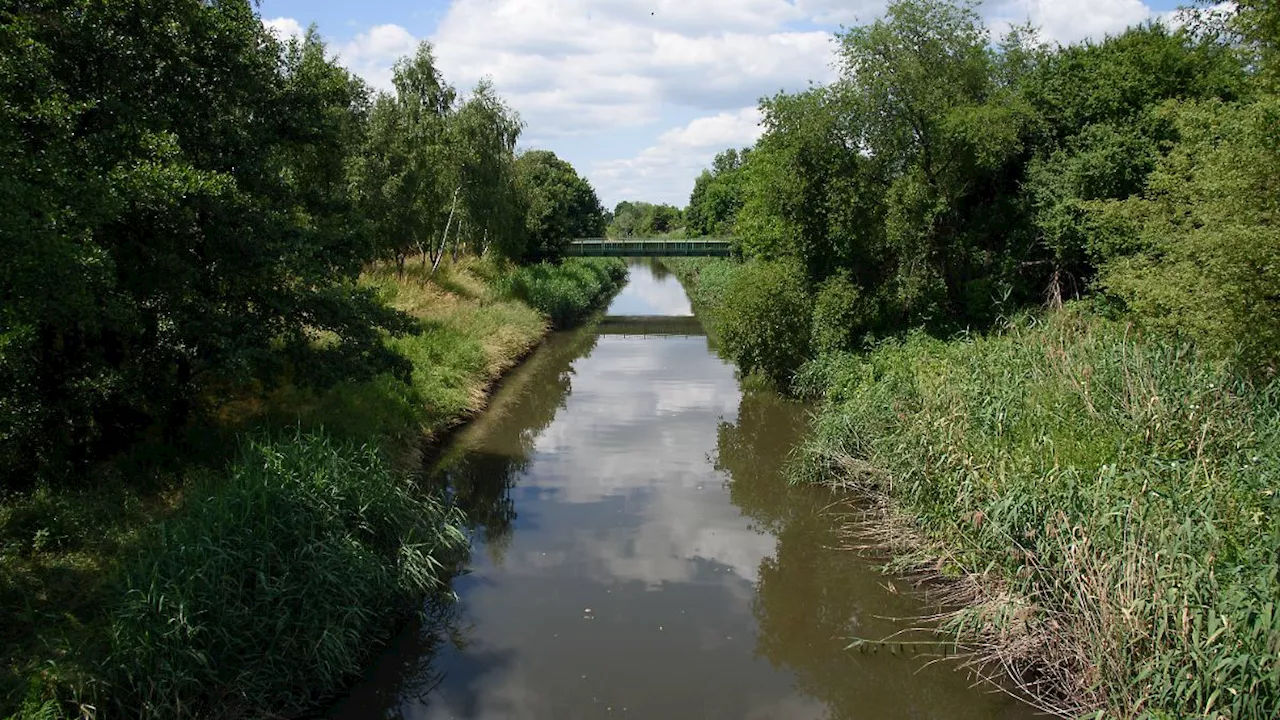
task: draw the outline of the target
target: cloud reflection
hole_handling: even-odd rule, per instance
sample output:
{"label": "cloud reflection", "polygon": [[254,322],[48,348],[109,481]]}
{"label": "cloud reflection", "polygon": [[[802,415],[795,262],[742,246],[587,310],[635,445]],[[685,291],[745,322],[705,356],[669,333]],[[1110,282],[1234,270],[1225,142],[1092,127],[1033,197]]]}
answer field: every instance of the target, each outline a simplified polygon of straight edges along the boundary
{"label": "cloud reflection", "polygon": [[687,317],[693,315],[691,304],[675,276],[665,274],[660,277],[643,264],[633,264],[629,283],[615,299],[607,311],[607,315],[630,315],[675,316]]}

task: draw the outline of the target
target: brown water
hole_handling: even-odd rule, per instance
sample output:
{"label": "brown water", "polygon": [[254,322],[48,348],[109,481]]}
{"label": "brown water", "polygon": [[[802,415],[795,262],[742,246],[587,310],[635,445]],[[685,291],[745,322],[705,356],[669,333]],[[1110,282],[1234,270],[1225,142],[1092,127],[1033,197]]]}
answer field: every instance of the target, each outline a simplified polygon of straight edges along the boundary
{"label": "brown water", "polygon": [[847,651],[848,637],[883,638],[906,626],[923,608],[892,589],[891,580],[851,552],[830,549],[838,542],[834,523],[823,511],[833,498],[818,489],[788,487],[779,466],[805,430],[806,408],[764,392],[741,392],[733,370],[710,349],[676,280],[651,264],[632,266],[630,283],[614,303],[598,328],[554,336],[496,393],[490,410],[459,435],[434,470],[475,522],[471,570],[454,583],[460,602],[449,608],[432,608],[430,619],[405,629],[329,717],[425,719],[464,718],[917,718],[1031,718],[1030,710],[1002,696],[976,688],[953,667],[919,655]]}

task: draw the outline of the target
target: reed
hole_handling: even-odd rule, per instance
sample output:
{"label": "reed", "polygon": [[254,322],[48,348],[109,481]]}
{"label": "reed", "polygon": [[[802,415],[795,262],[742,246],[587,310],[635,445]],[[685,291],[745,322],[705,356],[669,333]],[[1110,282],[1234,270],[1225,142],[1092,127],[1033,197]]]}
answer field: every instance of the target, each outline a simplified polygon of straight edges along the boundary
{"label": "reed", "polygon": [[289,437],[251,441],[224,481],[192,491],[182,511],[150,529],[140,548],[125,564],[117,600],[109,611],[113,645],[105,666],[119,717],[193,718],[216,710],[220,717],[260,717],[301,712],[363,667],[372,638],[424,597],[445,592],[466,546],[460,513],[390,470],[375,447],[338,444],[323,435],[297,433]]}
{"label": "reed", "polygon": [[1183,344],[1149,341],[1124,325],[1069,308],[1046,317],[1022,316],[998,333],[941,340],[919,333],[887,342],[863,355],[828,356],[807,366],[799,386],[824,399],[813,436],[795,470],[797,478],[840,485],[853,494],[879,499],[875,534],[855,526],[854,534],[887,545],[897,556],[896,565],[943,581],[944,603],[961,609],[942,618],[941,629],[970,650],[971,668],[1012,678],[1016,692],[1047,711],[1066,716],[1280,718],[1280,497],[1280,383],[1252,384]]}

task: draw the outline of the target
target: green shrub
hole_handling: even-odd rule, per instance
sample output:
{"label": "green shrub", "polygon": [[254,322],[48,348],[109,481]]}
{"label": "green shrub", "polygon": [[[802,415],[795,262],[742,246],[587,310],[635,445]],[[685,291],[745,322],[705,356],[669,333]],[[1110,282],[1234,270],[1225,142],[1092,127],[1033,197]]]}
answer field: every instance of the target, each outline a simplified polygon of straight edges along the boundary
{"label": "green shrub", "polygon": [[724,303],[725,291],[740,264],[729,260],[706,258],[684,258],[666,261],[680,279],[689,295],[692,306],[700,315],[709,332],[715,336],[717,313]]}
{"label": "green shrub", "polygon": [[372,636],[425,595],[442,592],[466,542],[459,529],[461,516],[389,470],[374,447],[335,444],[323,436],[298,434],[289,439],[251,443],[226,480],[191,496],[181,513],[153,528],[138,554],[124,568],[121,598],[110,610],[114,646],[107,663],[121,717],[191,717],[216,706],[226,713],[256,717],[297,712],[314,702],[316,689],[334,688],[364,666]]}
{"label": "green shrub", "polygon": [[839,274],[822,283],[814,300],[812,327],[812,342],[814,351],[820,354],[854,349],[871,326],[873,318],[860,288],[845,276]]}
{"label": "green shrub", "polygon": [[919,334],[885,344],[863,356],[829,356],[805,368],[800,385],[825,390],[825,402],[803,468],[815,477],[888,498],[914,522],[914,560],[985,589],[949,626],[966,641],[989,650],[1045,700],[1070,715],[1105,709],[1108,716],[1280,718],[1280,580],[1276,555],[1280,532],[1280,382],[1257,387],[1192,352],[1187,345],[1151,342],[1126,326],[1083,316],[1070,308],[1044,322],[1028,319],[1004,334],[944,341]]}
{"label": "green shrub", "polygon": [[568,327],[581,320],[600,305],[604,298],[617,290],[624,282],[627,274],[625,262],[619,259],[588,259],[574,258],[560,264],[542,263],[515,268],[498,282],[499,292],[528,304],[549,318],[556,328]]}
{"label": "green shrub", "polygon": [[1104,267],[1103,283],[1107,290],[1124,299],[1146,325],[1195,338],[1204,348],[1236,360],[1245,368],[1268,376],[1280,371],[1280,226],[1280,172],[1280,99],[1270,98],[1245,106],[1218,102],[1188,103],[1167,108],[1167,116],[1176,124],[1182,138],[1152,174],[1145,196],[1114,206],[1115,214],[1133,220],[1139,228],[1141,251],[1114,259]]}
{"label": "green shrub", "polygon": [[811,301],[805,290],[799,271],[784,263],[753,262],[732,267],[731,274],[723,288],[718,308],[713,311],[718,339],[723,352],[746,376],[759,375],[780,386],[788,385],[793,375],[808,356],[811,312]]}

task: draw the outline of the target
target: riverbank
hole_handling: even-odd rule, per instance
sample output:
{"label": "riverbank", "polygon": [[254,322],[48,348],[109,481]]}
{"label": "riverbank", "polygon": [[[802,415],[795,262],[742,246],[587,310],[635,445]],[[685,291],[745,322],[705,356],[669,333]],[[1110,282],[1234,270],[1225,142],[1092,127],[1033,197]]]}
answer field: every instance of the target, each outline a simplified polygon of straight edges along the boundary
{"label": "riverbank", "polygon": [[490,387],[540,342],[553,325],[569,325],[595,309],[626,281],[622,261],[570,261],[561,266],[512,268],[474,259],[443,267],[433,278],[419,270],[372,269],[361,283],[412,317],[419,333],[388,340],[411,364],[410,373],[336,383],[323,393],[289,386],[270,392],[242,391],[216,407],[211,424],[198,430],[196,459],[132,455],[104,467],[91,487],[38,489],[0,501],[0,648],[0,717],[185,717],[212,713],[220,717],[276,716],[305,710],[358,670],[396,616],[426,594],[447,592],[447,581],[466,543],[456,511],[416,488],[408,473],[420,449],[484,407]]}
{"label": "riverbank", "polygon": [[[962,609],[943,618],[938,630],[967,649],[971,669],[1009,676],[1022,695],[1044,709],[1066,717],[1101,712],[1108,716],[1272,718],[1280,714],[1280,598],[1276,550],[1280,545],[1280,387],[1246,380],[1179,343],[1145,336],[1129,325],[1070,306],[1046,315],[1024,315],[984,335],[970,334],[944,340],[918,333],[875,344],[860,354],[825,354],[804,364],[793,389],[822,400],[815,429],[792,471],[801,480],[830,484],[874,505],[873,522],[850,527],[852,545],[879,545],[895,553],[894,568],[918,572]],[[739,270],[715,260],[668,263],[690,290],[696,310],[716,327],[724,313],[716,287]]]}

